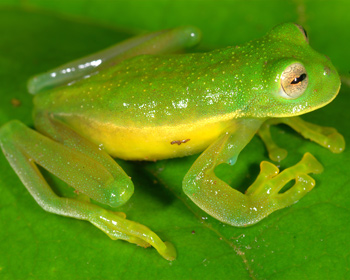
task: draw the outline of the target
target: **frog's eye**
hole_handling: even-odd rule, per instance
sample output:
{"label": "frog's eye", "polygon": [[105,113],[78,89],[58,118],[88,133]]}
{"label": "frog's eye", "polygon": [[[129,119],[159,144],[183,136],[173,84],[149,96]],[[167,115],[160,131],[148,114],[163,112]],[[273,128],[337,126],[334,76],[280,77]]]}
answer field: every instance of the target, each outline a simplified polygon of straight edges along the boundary
{"label": "frog's eye", "polygon": [[309,41],[309,39],[306,31],[301,25],[295,24],[304,36],[305,39],[308,43]]}
{"label": "frog's eye", "polygon": [[294,99],[298,97],[304,93],[307,87],[308,83],[308,76],[304,66],[302,64],[298,63],[294,63],[290,65],[283,71],[283,72],[281,76],[281,95],[285,98],[290,99]]}

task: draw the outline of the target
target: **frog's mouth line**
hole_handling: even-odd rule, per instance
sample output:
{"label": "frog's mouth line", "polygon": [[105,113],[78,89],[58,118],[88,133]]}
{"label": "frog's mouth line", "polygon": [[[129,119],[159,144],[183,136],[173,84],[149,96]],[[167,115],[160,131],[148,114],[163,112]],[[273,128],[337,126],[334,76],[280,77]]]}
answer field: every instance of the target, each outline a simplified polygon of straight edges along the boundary
{"label": "frog's mouth line", "polygon": [[271,117],[276,118],[291,117],[298,116],[317,110],[327,105],[333,101],[337,96],[339,93],[341,87],[341,83],[339,83],[339,85],[337,89],[335,91],[336,93],[331,96],[331,98],[324,102],[318,105],[316,105],[312,107],[308,105],[303,106],[299,105],[300,106],[295,106],[292,111],[287,113],[288,114],[270,114],[272,115],[267,117]]}
{"label": "frog's mouth line", "polygon": [[308,111],[305,111],[305,113],[309,113],[308,112],[316,110],[325,106],[332,102],[337,96],[339,94],[341,86],[341,83],[339,83],[339,84],[336,90],[335,89],[335,94],[327,101],[321,105],[317,106],[315,106],[312,110]]}

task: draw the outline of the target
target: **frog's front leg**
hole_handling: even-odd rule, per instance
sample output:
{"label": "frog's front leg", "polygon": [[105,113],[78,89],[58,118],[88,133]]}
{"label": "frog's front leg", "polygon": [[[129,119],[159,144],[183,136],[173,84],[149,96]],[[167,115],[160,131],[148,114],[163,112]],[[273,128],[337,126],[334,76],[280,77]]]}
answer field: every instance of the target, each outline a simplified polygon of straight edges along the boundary
{"label": "frog's front leg", "polygon": [[39,116],[36,120],[36,125],[39,130],[44,130],[53,140],[30,129],[18,121],[9,122],[0,128],[0,145],[9,162],[28,190],[40,206],[46,211],[61,215],[89,221],[113,239],[122,239],[144,247],[153,246],[165,259],[172,260],[177,256],[172,244],[163,241],[153,232],[148,228],[138,223],[125,219],[125,214],[107,210],[89,202],[70,198],[60,197],[55,194],[45,180],[37,167],[38,164],[61,179],[80,192],[97,201],[115,207],[124,203],[129,199],[133,192],[133,185],[130,179],[116,162],[96,146],[68,128],[65,124],[47,117]]}
{"label": "frog's front leg", "polygon": [[287,155],[287,151],[277,146],[271,137],[270,128],[272,125],[285,124],[289,126],[299,133],[304,137],[311,140],[328,149],[334,153],[340,153],[344,150],[345,146],[345,141],[343,136],[338,133],[336,129],[329,127],[325,127],[310,123],[303,120],[299,117],[292,117],[288,118],[276,118],[267,120],[261,127],[258,133],[261,138],[265,144],[267,148],[269,155],[270,159],[276,161],[280,161],[284,159]]}
{"label": "frog's front leg", "polygon": [[[201,208],[212,216],[225,223],[235,226],[246,226],[256,223],[271,213],[277,210],[288,206],[296,202],[315,186],[315,181],[307,174],[312,173],[319,173],[323,169],[319,162],[311,155],[307,153],[299,163],[279,173],[278,168],[273,164],[266,162],[261,162],[261,170],[256,180],[247,190],[245,194],[233,189],[214,174],[214,170],[216,166],[222,163],[234,164],[240,152],[251,139],[258,130],[262,122],[257,120],[240,120],[220,138],[205,150],[202,155],[198,158],[184,178],[183,184],[184,192]],[[284,193],[278,193],[292,179],[296,180],[294,186]]]}

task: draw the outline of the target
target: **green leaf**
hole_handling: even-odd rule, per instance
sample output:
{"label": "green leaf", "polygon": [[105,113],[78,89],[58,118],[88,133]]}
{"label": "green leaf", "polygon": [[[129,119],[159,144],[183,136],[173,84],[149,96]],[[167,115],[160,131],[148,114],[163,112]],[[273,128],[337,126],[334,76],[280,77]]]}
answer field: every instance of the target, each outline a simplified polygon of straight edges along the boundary
{"label": "green leaf", "polygon": [[[164,240],[171,241],[177,249],[178,257],[173,263],[162,259],[153,248],[144,249],[122,241],[113,241],[89,223],[46,213],[38,206],[11,169],[4,156],[0,152],[0,279],[252,279],[349,279],[349,254],[350,182],[348,172],[350,165],[350,150],[346,149],[342,154],[334,154],[319,146],[303,139],[291,130],[282,126],[272,129],[276,141],[290,152],[281,169],[294,165],[306,151],[311,152],[325,167],[324,173],[313,176],[317,183],[315,188],[295,205],[274,213],[256,225],[248,228],[236,228],[220,223],[195,206],[183,193],[181,187],[182,178],[197,156],[149,163],[119,162],[135,182],[135,195],[121,209],[131,219],[149,226]],[[350,58],[348,49],[350,18],[346,15],[350,5],[347,1],[109,1],[53,1],[27,0],[24,8],[15,1],[6,0],[6,4],[18,4],[17,8],[0,8],[0,98],[0,125],[17,118],[31,127],[32,96],[26,92],[26,81],[30,76],[103,48],[132,35],[138,31],[153,30],[187,24],[197,25],[204,31],[202,49],[240,43],[262,35],[276,24],[286,21],[295,21],[304,25],[308,30],[311,43],[317,50],[328,55],[343,74],[348,74]],[[259,171],[259,163],[268,157],[261,141],[256,136],[243,151],[234,167],[220,166],[216,173],[234,187],[243,191],[253,182]],[[308,121],[337,128],[349,143],[350,138],[348,105],[350,100],[350,88],[344,84],[339,95],[331,104],[304,117]],[[60,182],[48,174],[44,174],[51,183],[60,187]]]}

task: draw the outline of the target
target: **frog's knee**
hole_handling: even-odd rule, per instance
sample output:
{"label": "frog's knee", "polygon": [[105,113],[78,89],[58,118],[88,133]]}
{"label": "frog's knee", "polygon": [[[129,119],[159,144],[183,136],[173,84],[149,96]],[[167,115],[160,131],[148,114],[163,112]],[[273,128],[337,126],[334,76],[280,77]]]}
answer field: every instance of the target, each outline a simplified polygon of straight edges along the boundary
{"label": "frog's knee", "polygon": [[0,131],[3,133],[5,133],[11,131],[11,132],[16,130],[21,129],[26,126],[23,123],[18,120],[11,120],[0,127]]}
{"label": "frog's knee", "polygon": [[0,127],[0,146],[2,146],[6,143],[12,142],[16,141],[16,137],[17,138],[28,132],[29,128],[27,127],[21,122],[17,120],[11,120]]}
{"label": "frog's knee", "polygon": [[132,182],[129,178],[128,178],[124,180],[116,179],[115,180],[108,189],[105,193],[104,203],[108,205],[113,208],[119,207],[127,202],[133,194],[134,192],[134,186]]}
{"label": "frog's knee", "polygon": [[184,26],[179,28],[183,29],[181,31],[181,32],[183,36],[187,38],[185,47],[188,48],[192,47],[196,45],[200,42],[201,38],[201,30],[194,26]]}

